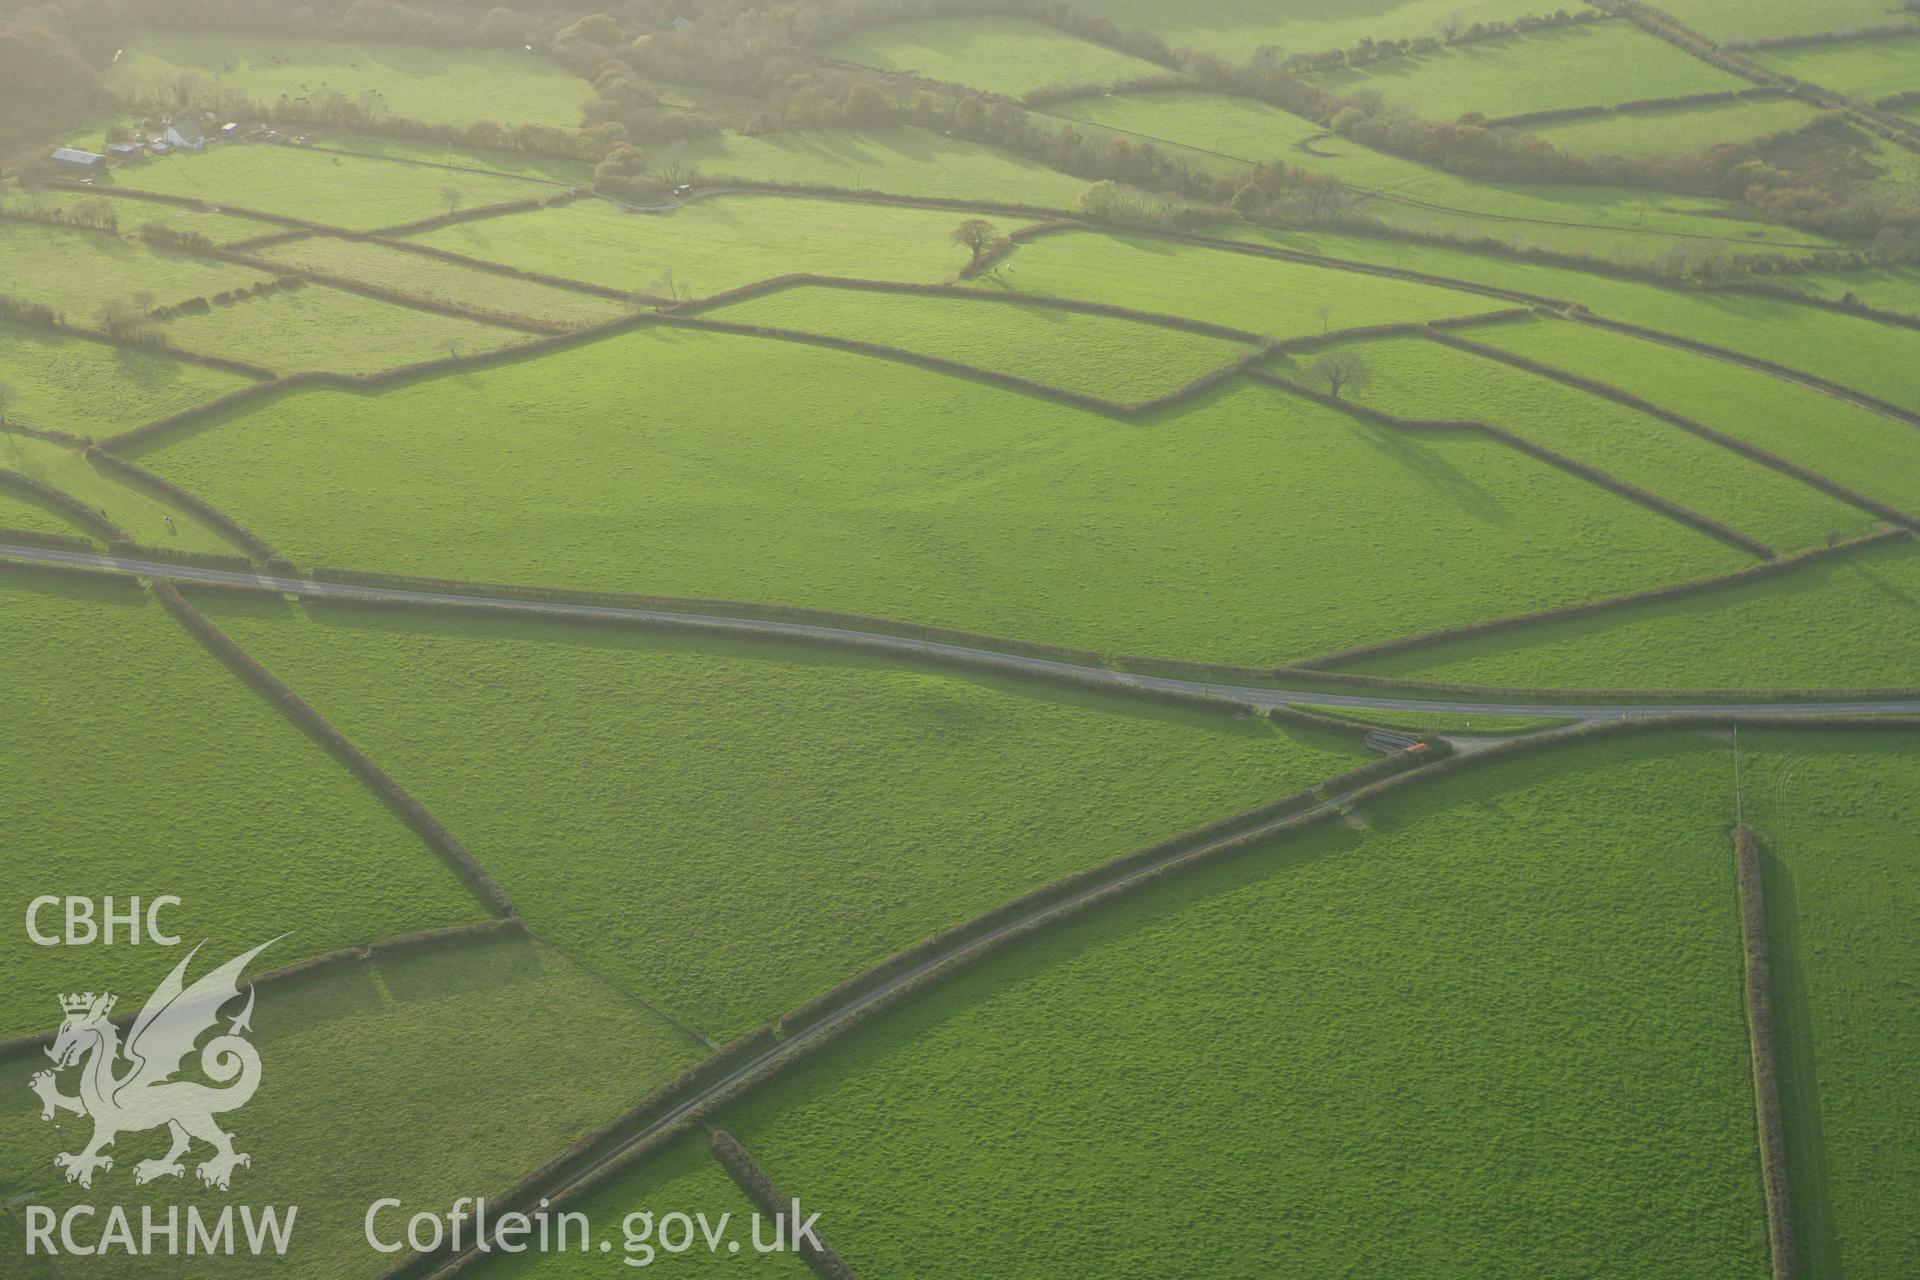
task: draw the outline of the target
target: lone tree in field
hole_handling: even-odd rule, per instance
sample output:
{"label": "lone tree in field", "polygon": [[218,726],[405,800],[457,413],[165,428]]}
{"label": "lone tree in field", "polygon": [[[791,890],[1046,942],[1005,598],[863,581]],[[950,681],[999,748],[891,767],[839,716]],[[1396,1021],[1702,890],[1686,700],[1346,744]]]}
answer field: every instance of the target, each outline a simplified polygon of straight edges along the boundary
{"label": "lone tree in field", "polygon": [[440,194],[447,207],[449,217],[453,214],[463,199],[463,192],[458,188],[450,185],[441,188]]}
{"label": "lone tree in field", "polygon": [[1315,361],[1310,371],[1316,379],[1326,384],[1330,394],[1336,399],[1341,398],[1343,389],[1363,390],[1371,384],[1371,374],[1366,359],[1356,351],[1347,350],[1329,353]]}
{"label": "lone tree in field", "polygon": [[971,265],[978,265],[983,253],[998,240],[998,233],[992,224],[983,219],[971,218],[960,223],[950,234],[950,238],[956,243],[969,249],[972,256]]}

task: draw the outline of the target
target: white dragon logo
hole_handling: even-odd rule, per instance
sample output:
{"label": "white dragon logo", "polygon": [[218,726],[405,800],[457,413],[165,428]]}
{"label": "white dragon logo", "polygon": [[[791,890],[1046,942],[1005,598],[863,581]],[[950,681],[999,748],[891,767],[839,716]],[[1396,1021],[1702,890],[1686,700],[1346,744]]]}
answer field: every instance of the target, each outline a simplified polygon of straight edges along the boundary
{"label": "white dragon logo", "polygon": [[[65,1017],[48,1054],[56,1068],[33,1075],[29,1085],[43,1102],[42,1120],[51,1120],[59,1110],[93,1118],[94,1136],[80,1153],[61,1153],[53,1159],[69,1181],[90,1188],[95,1170],[112,1171],[113,1159],[101,1153],[118,1135],[167,1126],[173,1145],[164,1158],[139,1161],[134,1170],[137,1184],[185,1174],[180,1159],[196,1138],[214,1147],[214,1155],[196,1168],[201,1183],[227,1191],[234,1168],[251,1164],[250,1156],[233,1150],[232,1136],[215,1122],[214,1116],[243,1107],[257,1091],[262,1071],[258,1052],[246,1038],[254,1003],[251,984],[245,1009],[200,1050],[199,1069],[221,1089],[195,1081],[174,1079],[204,1033],[218,1025],[220,1008],[239,995],[238,978],[249,962],[276,939],[262,944],[186,987],[182,980],[198,946],[174,968],[134,1019],[123,1051],[118,1029],[109,1019],[116,997],[91,992],[59,998]],[[78,1096],[59,1093],[55,1073],[81,1064]],[[123,1058],[129,1064],[124,1073],[116,1070]]]}

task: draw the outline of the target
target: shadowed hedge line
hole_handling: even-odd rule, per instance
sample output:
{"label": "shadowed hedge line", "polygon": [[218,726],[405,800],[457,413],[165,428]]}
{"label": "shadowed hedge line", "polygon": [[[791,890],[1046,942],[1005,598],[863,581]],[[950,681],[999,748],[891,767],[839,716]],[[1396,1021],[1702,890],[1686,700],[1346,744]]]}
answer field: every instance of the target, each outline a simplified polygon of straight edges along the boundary
{"label": "shadowed hedge line", "polygon": [[1860,536],[1833,545],[1806,549],[1735,571],[1606,598],[1469,623],[1331,652],[1291,665],[1294,670],[1313,671],[1338,664],[1422,648],[1469,636],[1482,635],[1550,621],[1608,612],[1626,607],[1680,598],[1731,587],[1792,571],[1811,563],[1848,555],[1858,550],[1911,536],[1905,530],[1889,529]]}
{"label": "shadowed hedge line", "polygon": [[[161,356],[255,379],[272,379],[274,371],[249,362],[179,348],[165,341],[164,334],[155,329],[153,338],[141,340],[119,337],[97,330],[74,325],[61,320],[40,320],[31,322],[31,328],[98,343],[141,354]],[[28,433],[72,444],[82,438],[67,433],[37,429]],[[28,430],[17,423],[4,424],[8,430]]]}
{"label": "shadowed hedge line", "polygon": [[1789,381],[1800,383],[1920,428],[1920,415],[1893,403],[1820,376],[1764,359],[1686,337],[1602,317],[1582,309],[1566,314],[1568,319],[1691,351],[1758,370]]}
{"label": "shadowed hedge line", "polygon": [[0,557],[0,574],[13,573],[35,576],[61,578],[126,588],[137,593],[144,590],[138,575],[124,570],[88,565],[53,563]]}
{"label": "shadowed hedge line", "polygon": [[1168,393],[1142,402],[1123,403],[936,355],[859,339],[767,326],[744,324],[698,316],[665,312],[657,313],[658,324],[800,343],[901,362],[939,372],[980,381],[1008,390],[1051,400],[1121,420],[1136,418],[1176,404],[1245,369],[1268,353],[1264,347],[1254,349],[1234,360],[1206,372]]}
{"label": "shadowed hedge line", "polygon": [[1590,482],[1757,557],[1770,560],[1776,557],[1769,547],[1713,519],[1622,480],[1601,469],[1572,458],[1495,425],[1478,420],[1408,420],[1310,388],[1263,369],[1248,370],[1250,376],[1359,419],[1390,428],[1409,431],[1467,431],[1490,437],[1553,467]]}
{"label": "shadowed hedge line", "polygon": [[1001,305],[1023,305],[1123,319],[1241,343],[1259,343],[1268,336],[1248,330],[1192,318],[1055,295],[1000,292],[951,284],[915,283],[801,273],[793,273],[758,281],[668,308],[670,314],[695,315],[753,298],[800,287],[816,287],[848,291],[925,296]]}
{"label": "shadowed hedge line", "polygon": [[1789,1199],[1787,1154],[1779,1089],[1775,1030],[1762,873],[1762,853],[1753,831],[1743,823],[1734,829],[1738,901],[1743,951],[1743,986],[1750,1044],[1759,1147],[1768,1220],[1773,1280],[1791,1280],[1794,1270],[1794,1245]]}
{"label": "shadowed hedge line", "polygon": [[[551,1194],[552,1209],[556,1211],[688,1132],[697,1119],[691,1116],[599,1167],[586,1181],[566,1182],[572,1171],[612,1157],[633,1134],[642,1131],[733,1070],[777,1045],[771,1026],[762,1026],[721,1047],[654,1091],[634,1107],[580,1137],[566,1151],[523,1177],[501,1194],[486,1196],[494,1222],[515,1211],[537,1218],[550,1189],[566,1184],[566,1191]],[[378,1280],[411,1280],[431,1274],[460,1275],[478,1253],[457,1257],[449,1243],[436,1250],[408,1254],[379,1274]]]}
{"label": "shadowed hedge line", "polygon": [[[517,917],[483,920],[388,938],[362,947],[344,948],[280,966],[244,980],[243,985],[259,991],[271,990],[301,979],[361,965],[378,964],[382,959],[418,951],[446,949],[489,942],[508,936],[527,936],[523,924]],[[58,1027],[43,1032],[0,1040],[0,1062],[42,1051],[53,1043]],[[138,1016],[142,1008],[133,1006],[113,1015],[109,1020],[124,1031]]]}
{"label": "shadowed hedge line", "polygon": [[1857,492],[1803,466],[1612,385],[1522,355],[1438,331],[1428,334],[1433,340],[1480,357],[1503,363],[1618,403],[1679,428],[1797,480],[1878,517],[1920,532],[1920,518]]}
{"label": "shadowed hedge line", "polygon": [[[114,473],[168,501],[187,509],[262,560],[276,557],[274,549],[250,530],[198,496],[166,479],[98,445],[88,445],[83,454],[89,461]],[[132,535],[123,531],[112,536],[130,542],[134,541]]]}
{"label": "shadowed hedge line", "polygon": [[585,188],[576,188],[559,194],[503,202],[452,211],[432,217],[380,228],[367,234],[387,237],[398,237],[431,231],[455,224],[564,205],[590,194]]}
{"label": "shadowed hedge line", "polygon": [[808,197],[850,203],[924,208],[957,212],[980,212],[1014,216],[1030,216],[1048,219],[1076,220],[1076,214],[1070,210],[1049,206],[1020,203],[925,196],[911,196],[866,189],[839,187],[821,184],[783,183],[761,180],[729,178],[724,176],[714,180],[736,189],[739,194],[767,194]]}
{"label": "shadowed hedge line", "polygon": [[363,235],[339,234],[337,238],[362,240],[389,248],[430,257],[468,268],[618,301],[648,304],[663,304],[669,300],[617,288],[521,268],[437,247],[375,233]]}
{"label": "shadowed hedge line", "polygon": [[[1336,796],[1440,757],[1450,749],[1437,738],[1421,753],[1400,752],[1374,760],[1265,805],[1209,822],[1174,836],[1064,876],[948,928],[879,961],[781,1015],[775,1025],[783,1038],[805,1031],[833,1014],[836,1010],[947,953],[990,934],[1008,924],[1060,904],[1103,883],[1149,867],[1176,856],[1250,833],[1297,815]],[[1341,728],[1354,738],[1371,726],[1340,720]]]}
{"label": "shadowed hedge line", "polygon": [[78,526],[94,531],[107,540],[132,541],[133,535],[115,522],[101,509],[91,507],[69,494],[36,478],[8,468],[0,468],[0,488],[7,488],[52,506]]}
{"label": "shadowed hedge line", "polygon": [[1545,123],[1667,109],[1775,99],[1793,96],[1788,89],[1777,86],[1755,86],[1742,90],[1729,90],[1633,100],[1618,104],[1546,109],[1493,118],[1486,120],[1487,127],[1521,127]]}
{"label": "shadowed hedge line", "polygon": [[53,549],[93,552],[97,550],[94,542],[86,536],[6,527],[0,527],[0,543],[31,546]]}
{"label": "shadowed hedge line", "polygon": [[72,447],[83,448],[92,442],[92,438],[57,429],[30,426],[16,420],[10,419],[0,423],[0,434],[15,433]]}
{"label": "shadowed hedge line", "polygon": [[341,291],[412,309],[470,320],[523,332],[550,335],[571,331],[569,326],[524,316],[510,315],[400,291],[388,287],[293,264],[282,263],[226,248],[216,248],[205,251],[206,256],[283,276],[292,276]]}
{"label": "shadowed hedge line", "polygon": [[108,554],[131,559],[154,560],[185,565],[248,572],[254,572],[254,562],[244,556],[144,544],[136,541],[116,539],[108,542]]}
{"label": "shadowed hedge line", "polygon": [[218,212],[242,219],[307,230],[326,230],[326,225],[291,216],[240,207],[223,201],[216,205],[202,198],[115,186],[102,186],[56,177],[37,177],[36,184],[48,188],[113,198],[138,200],[180,207],[202,212]]}
{"label": "shadowed hedge line", "polygon": [[[796,1230],[799,1224],[791,1221],[796,1200],[792,1200],[734,1137],[724,1129],[712,1133],[711,1148],[716,1158],[744,1194],[770,1219],[789,1219],[789,1230]],[[824,1238],[810,1237],[790,1244],[813,1271],[824,1280],[857,1280],[856,1273]]]}
{"label": "shadowed hedge line", "polygon": [[497,916],[510,917],[518,914],[504,890],[450,832],[396,781],[354,745],[312,707],[194,608],[171,580],[156,580],[152,587],[163,605],[218,656],[345,764],[436,852],[484,905]]}

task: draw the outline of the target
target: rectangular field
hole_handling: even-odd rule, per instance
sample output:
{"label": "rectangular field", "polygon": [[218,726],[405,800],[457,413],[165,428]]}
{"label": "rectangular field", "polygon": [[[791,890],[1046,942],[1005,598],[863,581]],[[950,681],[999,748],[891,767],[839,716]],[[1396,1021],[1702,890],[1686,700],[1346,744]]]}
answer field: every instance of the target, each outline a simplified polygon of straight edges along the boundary
{"label": "rectangular field", "polygon": [[[1613,1269],[1639,1277],[1761,1279],[1768,1274],[1733,903],[1728,751],[1700,738],[1638,738],[1501,762],[1367,805],[1353,821],[1275,844],[1042,935],[859,1029],[799,1070],[717,1116],[782,1184],[803,1189],[861,1275],[1156,1275],[1173,1255],[1184,1277],[1544,1275]],[[972,1233],[958,1258],[951,1225],[1014,1212],[1019,1228]]]}
{"label": "rectangular field", "polygon": [[1429,54],[1396,57],[1345,69],[1313,73],[1306,78],[1341,93],[1374,90],[1391,103],[1408,107],[1426,120],[1446,122],[1472,112],[1495,117],[1553,108],[1595,105],[1743,88],[1748,82],[1697,59],[1623,20],[1556,28],[1452,46]]}
{"label": "rectangular field", "polygon": [[[403,782],[500,879],[537,933],[562,943],[626,987],[725,1042],[917,940],[1068,873],[1312,785],[1362,761],[1354,740],[1045,684],[882,664],[840,650],[713,641],[627,628],[357,608],[210,603],[211,616]],[[556,731],[528,731],[527,714]]]}
{"label": "rectangular field", "polygon": [[1817,110],[1795,99],[1781,98],[1640,110],[1565,121],[1528,123],[1519,127],[1572,153],[1607,154],[1634,157],[1691,153],[1721,143],[1738,142],[1776,132],[1800,128],[1818,118]]}
{"label": "rectangular field", "polygon": [[[1602,596],[1737,567],[1745,555],[1486,439],[1386,433],[1263,387],[1231,385],[1176,410],[1128,424],[940,373],[786,342],[683,331],[638,331],[520,362],[363,393],[318,389],[258,402],[146,446],[141,460],[252,526],[298,560],[449,576],[796,603],[1120,652],[1264,663],[1436,626]],[[1431,575],[1446,574],[1458,591],[1431,592]],[[334,483],[306,483],[317,467]]]}
{"label": "rectangular field", "polygon": [[1789,1172],[1800,1274],[1897,1275],[1920,1250],[1920,1228],[1901,1205],[1912,1176],[1909,1157],[1920,1128],[1920,1044],[1913,1012],[1919,977],[1914,921],[1920,914],[1913,832],[1920,827],[1920,756],[1911,740],[1890,733],[1742,734],[1750,822],[1761,839]]}
{"label": "rectangular field", "polygon": [[909,349],[1123,403],[1143,401],[1175,391],[1180,386],[1252,352],[1252,346],[1163,326],[998,299],[994,294],[975,300],[806,287],[789,289],[703,313],[730,322],[814,332]]}
{"label": "rectangular field", "polygon": [[1158,65],[1076,37],[1047,24],[1016,16],[938,18],[920,21],[878,23],[857,29],[827,49],[833,57],[1015,97],[1046,86],[1104,84],[1165,71]]}
{"label": "rectangular field", "polygon": [[293,38],[208,31],[186,32],[152,30],[133,33],[108,75],[109,83],[136,98],[170,91],[186,76],[270,106],[282,98],[302,103],[327,90],[356,103],[369,99],[390,116],[459,126],[482,118],[506,125],[536,124],[578,128],[593,87],[554,62],[531,52],[480,48],[440,49],[423,45]]}
{"label": "rectangular field", "polygon": [[1920,667],[1920,546],[1905,539],[1734,587],[1569,619],[1542,621],[1506,631],[1454,640],[1340,665],[1365,674],[1522,688],[1779,689],[1913,687]]}
{"label": "rectangular field", "polygon": [[1171,7],[1163,0],[1090,0],[1082,7],[1109,17],[1124,27],[1142,27],[1158,33],[1173,44],[1214,53],[1235,64],[1243,63],[1262,47],[1275,46],[1287,53],[1303,53],[1355,46],[1369,40],[1422,38],[1435,35],[1443,23],[1458,20],[1464,27],[1476,22],[1506,21],[1541,12],[1544,6],[1536,0],[1380,0],[1358,7],[1349,0],[1291,0],[1283,6],[1268,0],[1194,0]]}
{"label": "rectangular field", "polygon": [[[13,849],[42,853],[0,861],[0,893],[19,904],[59,888],[49,884],[47,860],[57,857],[62,883],[100,885],[99,893],[178,895],[174,930],[231,956],[289,929],[298,933],[275,949],[275,965],[405,932],[481,918],[485,912],[458,879],[373,793],[203,647],[149,595],[135,587],[75,581],[0,566],[0,638],[10,679],[0,683],[0,720],[8,725],[8,767],[0,777],[0,803]],[[60,1021],[52,993],[72,987],[73,961],[58,949],[24,945],[10,948],[0,967],[0,1039],[51,1028]],[[179,958],[158,947],[129,947],[111,956],[126,1001],[142,999]]]}
{"label": "rectangular field", "polygon": [[[1406,418],[1437,420],[1476,418],[1594,467],[1754,538],[1781,553],[1818,545],[1833,531],[1850,537],[1872,531],[1877,519],[1808,485],[1633,408],[1495,361],[1417,337],[1352,343],[1371,369],[1372,385],[1350,393],[1355,402]],[[1276,360],[1279,370],[1299,383],[1314,384],[1315,352]],[[1535,327],[1573,328],[1555,321],[1532,320],[1481,328],[1462,335],[1477,340]]]}
{"label": "rectangular field", "polygon": [[149,294],[152,304],[166,305],[196,296],[253,284],[268,277],[248,268],[151,247],[110,233],[0,220],[0,293],[52,307],[70,323],[80,327],[97,327],[101,307]]}
{"label": "rectangular field", "polygon": [[27,425],[102,436],[211,400],[250,384],[250,379],[152,352],[131,350],[50,331],[0,325],[0,381],[11,387],[15,398],[5,409],[6,420]]}
{"label": "rectangular field", "polygon": [[1754,56],[1761,62],[1790,76],[1867,101],[1920,89],[1920,27],[1911,35],[1804,45],[1757,52]]}
{"label": "rectangular field", "polygon": [[631,213],[604,201],[585,201],[558,208],[452,225],[412,237],[421,243],[531,270],[663,297],[676,284],[702,297],[758,280],[801,271],[913,281],[937,281],[951,275],[967,262],[967,251],[950,241],[949,233],[966,215],[944,211],[892,208],[802,198],[741,195],[703,199],[664,214]]}
{"label": "rectangular field", "polygon": [[1074,210],[1087,182],[1014,153],[917,128],[890,128],[787,131],[757,136],[728,133],[679,144],[679,150],[695,165],[704,183],[724,185],[727,179],[785,185],[812,186],[935,198],[1035,205],[1060,210]]}
{"label": "rectangular field", "polygon": [[1662,10],[1713,39],[1723,42],[1834,32],[1847,32],[1900,21],[1899,7],[1890,0],[1828,0],[1818,5],[1803,5],[1784,0],[1664,0]]}

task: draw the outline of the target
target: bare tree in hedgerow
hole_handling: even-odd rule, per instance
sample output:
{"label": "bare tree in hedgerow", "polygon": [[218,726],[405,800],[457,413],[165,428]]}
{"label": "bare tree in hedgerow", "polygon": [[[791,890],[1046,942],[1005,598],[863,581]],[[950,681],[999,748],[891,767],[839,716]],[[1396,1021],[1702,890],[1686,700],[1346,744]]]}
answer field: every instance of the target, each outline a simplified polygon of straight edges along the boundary
{"label": "bare tree in hedgerow", "polygon": [[1325,354],[1313,363],[1310,371],[1315,379],[1325,384],[1333,398],[1340,399],[1344,389],[1363,390],[1371,384],[1371,371],[1365,359],[1358,351],[1345,350]]}
{"label": "bare tree in hedgerow", "polygon": [[978,265],[984,252],[998,240],[998,233],[992,224],[983,219],[971,218],[960,223],[950,234],[950,238],[956,243],[968,249],[972,256],[971,265]]}

